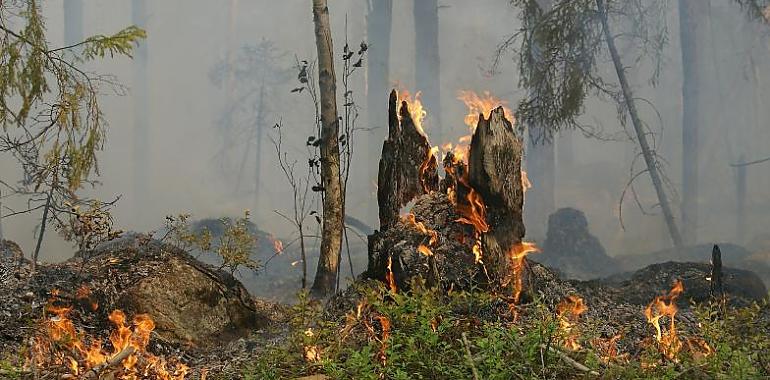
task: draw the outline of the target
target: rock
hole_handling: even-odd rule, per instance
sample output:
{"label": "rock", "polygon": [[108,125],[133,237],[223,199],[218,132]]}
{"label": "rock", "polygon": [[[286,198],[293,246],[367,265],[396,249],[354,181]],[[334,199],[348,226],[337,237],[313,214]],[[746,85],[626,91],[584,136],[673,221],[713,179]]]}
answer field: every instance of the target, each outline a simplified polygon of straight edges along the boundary
{"label": "rock", "polygon": [[23,253],[21,249],[18,244],[10,240],[0,240],[0,257],[8,259],[12,259],[18,261],[22,261],[24,258]]}
{"label": "rock", "polygon": [[619,267],[615,259],[607,255],[599,240],[589,232],[587,219],[582,211],[572,208],[562,208],[549,216],[547,236],[542,248],[542,253],[532,256],[532,259],[561,272],[565,277],[583,280],[606,276],[619,271]]}
{"label": "rock", "polygon": [[[675,279],[682,280],[684,287],[684,292],[680,298],[680,307],[687,307],[690,302],[700,303],[708,301],[711,297],[709,277],[712,268],[709,264],[701,263],[666,262],[651,265],[638,271],[619,274],[600,281],[614,288],[611,292],[616,300],[638,305],[646,305],[656,296],[669,291]],[[733,305],[744,306],[754,301],[760,301],[768,296],[767,289],[760,278],[755,274],[747,270],[723,267],[725,293]]]}
{"label": "rock", "polygon": [[[713,244],[700,244],[685,247],[680,250],[673,248],[640,255],[624,255],[616,258],[624,271],[631,271],[646,267],[651,264],[669,261],[706,263],[710,262]],[[763,281],[766,287],[770,282],[770,265],[765,258],[739,245],[728,243],[717,243],[722,253],[722,261],[724,266],[752,271]]]}
{"label": "rock", "polygon": [[[230,274],[198,261],[184,251],[145,236],[136,234],[98,246],[88,261],[72,259],[63,263],[40,265],[31,278],[17,281],[7,286],[2,300],[10,303],[10,315],[22,324],[39,318],[54,289],[59,289],[58,302],[74,306],[71,318],[86,326],[92,326],[97,334],[111,329],[107,316],[112,310],[120,309],[130,316],[141,313],[148,313],[157,325],[155,331],[164,342],[176,345],[192,345],[200,347],[214,347],[243,336],[265,324],[267,318],[258,311],[254,301],[243,286]],[[31,291],[35,296],[28,302],[23,296]]]}

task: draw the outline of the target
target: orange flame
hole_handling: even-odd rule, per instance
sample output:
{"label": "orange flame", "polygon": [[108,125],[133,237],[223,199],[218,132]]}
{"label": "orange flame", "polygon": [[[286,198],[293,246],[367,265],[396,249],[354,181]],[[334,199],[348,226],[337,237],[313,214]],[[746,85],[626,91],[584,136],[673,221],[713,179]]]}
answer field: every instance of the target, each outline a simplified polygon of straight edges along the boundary
{"label": "orange flame", "polygon": [[417,251],[422,254],[426,256],[433,256],[433,253],[431,249],[426,246],[422,244],[420,246],[419,244]]}
{"label": "orange flame", "polygon": [[[682,346],[682,341],[678,338],[675,323],[675,315],[679,312],[675,302],[684,290],[683,284],[680,280],[676,280],[672,289],[667,295],[657,296],[646,308],[644,313],[649,323],[653,325],[656,331],[656,339],[659,344],[659,348],[666,358],[676,361],[676,357]],[[660,325],[660,320],[663,316],[667,316],[671,322],[668,331],[663,331]]]}
{"label": "orange flame", "polygon": [[557,313],[559,320],[561,330],[565,335],[563,344],[568,349],[573,350],[578,350],[582,347],[578,341],[578,333],[575,328],[580,315],[587,311],[587,307],[582,298],[574,295],[568,296],[557,305]]}
{"label": "orange flame", "polygon": [[505,113],[512,121],[513,113],[507,106],[507,102],[494,97],[489,91],[485,91],[481,97],[475,92],[467,90],[462,90],[458,92],[457,99],[463,101],[468,109],[468,112],[464,119],[466,126],[468,126],[471,136],[474,132],[478,124],[480,114],[486,115],[486,117],[496,108],[502,106]]}
{"label": "orange flame", "polygon": [[[104,349],[100,340],[92,338],[77,330],[73,322],[68,316],[73,308],[52,305],[56,298],[52,298],[46,308],[46,312],[54,315],[45,319],[46,335],[34,336],[29,361],[39,368],[52,367],[66,368],[72,376],[77,377],[91,370],[95,370],[111,360],[121,359],[121,372],[115,375],[118,379],[133,379],[149,377],[166,380],[180,380],[185,378],[188,368],[183,364],[177,364],[174,369],[169,369],[165,360],[146,351],[150,336],[155,327],[151,318],[145,314],[135,316],[131,324],[133,328],[126,324],[126,316],[122,311],[116,310],[109,314],[109,320],[116,326],[110,335],[111,350]],[[88,295],[87,286],[76,291],[76,297]],[[124,359],[121,355],[129,346],[131,351]],[[57,296],[59,291],[53,291],[51,295]]]}
{"label": "orange flame", "polygon": [[528,242],[521,242],[516,244],[510,249],[509,254],[512,265],[513,297],[514,304],[518,304],[523,287],[523,272],[525,259],[528,254],[540,252],[540,250],[534,243]]}
{"label": "orange flame", "polygon": [[392,270],[392,258],[390,255],[388,258],[387,264],[387,268],[386,279],[388,283],[390,289],[392,293],[396,293],[397,292],[397,288],[396,284]]}
{"label": "orange flame", "polygon": [[[413,100],[408,90],[401,89],[398,93],[398,100],[400,101],[406,102],[408,110],[418,131],[427,138],[427,135],[423,127],[423,122],[427,115],[427,112],[420,101],[421,92],[418,91],[414,96]],[[401,116],[400,111],[398,115],[399,119]]]}

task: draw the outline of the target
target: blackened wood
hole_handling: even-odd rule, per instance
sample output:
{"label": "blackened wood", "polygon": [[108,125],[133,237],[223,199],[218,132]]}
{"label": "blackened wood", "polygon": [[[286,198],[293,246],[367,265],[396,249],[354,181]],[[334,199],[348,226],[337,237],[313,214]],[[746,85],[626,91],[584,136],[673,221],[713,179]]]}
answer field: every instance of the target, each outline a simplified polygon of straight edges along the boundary
{"label": "blackened wood", "polygon": [[711,293],[712,297],[716,296],[720,296],[724,294],[723,281],[723,275],[722,266],[721,251],[718,245],[714,244],[712,252],[711,267],[710,279],[711,283]]}
{"label": "blackened wood", "polygon": [[392,90],[389,101],[389,131],[387,140],[384,142],[379,166],[378,181],[378,199],[380,223],[380,230],[385,231],[397,221],[401,208],[418,196],[438,189],[437,163],[435,157],[430,157],[430,145],[426,137],[418,130],[408,109],[406,102],[402,102],[399,109],[396,92]]}
{"label": "blackened wood", "polygon": [[506,118],[502,106],[490,112],[489,119],[485,119],[484,115],[480,115],[478,124],[471,141],[468,167],[470,184],[481,196],[486,206],[486,220],[490,230],[482,236],[483,260],[492,281],[502,285],[507,274],[511,273],[510,253],[512,248],[521,242],[525,232],[522,214],[524,195],[521,178],[522,140],[516,133],[511,124]]}

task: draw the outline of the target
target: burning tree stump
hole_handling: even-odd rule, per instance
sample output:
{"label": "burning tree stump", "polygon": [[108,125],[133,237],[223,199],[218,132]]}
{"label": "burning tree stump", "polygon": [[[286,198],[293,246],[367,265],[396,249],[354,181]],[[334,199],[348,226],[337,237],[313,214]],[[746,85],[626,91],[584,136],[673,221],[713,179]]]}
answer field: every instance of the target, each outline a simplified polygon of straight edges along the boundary
{"label": "burning tree stump", "polygon": [[397,94],[395,90],[390,93],[389,104],[389,127],[388,138],[383,144],[378,175],[378,195],[380,230],[369,236],[369,260],[368,271],[372,277],[384,278],[388,256],[379,254],[383,251],[381,234],[399,222],[400,209],[419,196],[438,189],[437,160],[431,153],[431,148],[427,139],[418,128],[419,119],[414,119],[406,102],[402,101],[399,108]]}
{"label": "burning tree stump", "polygon": [[[397,111],[398,98],[395,91],[390,95],[389,112],[389,135],[383,146],[378,179],[378,195],[380,230],[369,236],[369,266],[365,276],[393,282],[399,287],[407,286],[412,278],[422,277],[429,282],[450,286],[482,285],[496,287],[509,285],[512,273],[520,278],[517,284],[520,292],[523,257],[527,252],[522,246],[524,231],[522,212],[524,192],[521,173],[522,141],[506,118],[502,107],[493,110],[487,119],[481,114],[471,142],[468,165],[450,153],[442,162],[447,176],[439,181],[435,152],[419,127],[420,115],[410,115],[410,104],[403,102]],[[399,216],[401,209],[416,198],[416,203],[409,214],[404,217]]]}
{"label": "burning tree stump", "polygon": [[482,235],[483,259],[492,282],[496,284],[503,284],[508,281],[508,275],[520,270],[522,263],[518,255],[526,254],[518,249],[525,234],[522,213],[524,190],[522,185],[521,162],[523,151],[521,138],[514,132],[512,124],[506,119],[501,106],[491,112],[489,119],[485,119],[483,114],[479,116],[479,122],[471,141],[468,167],[470,186],[478,192],[486,206],[486,223],[489,229]]}

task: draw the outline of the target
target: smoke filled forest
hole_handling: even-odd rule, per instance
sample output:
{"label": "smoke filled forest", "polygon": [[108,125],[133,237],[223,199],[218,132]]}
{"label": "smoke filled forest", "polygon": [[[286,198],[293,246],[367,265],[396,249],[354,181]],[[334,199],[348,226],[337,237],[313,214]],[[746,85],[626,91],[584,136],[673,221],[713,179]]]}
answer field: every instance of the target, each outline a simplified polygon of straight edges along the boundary
{"label": "smoke filled forest", "polygon": [[33,0],[0,0],[0,379],[211,379],[769,379],[770,367],[770,0]]}

